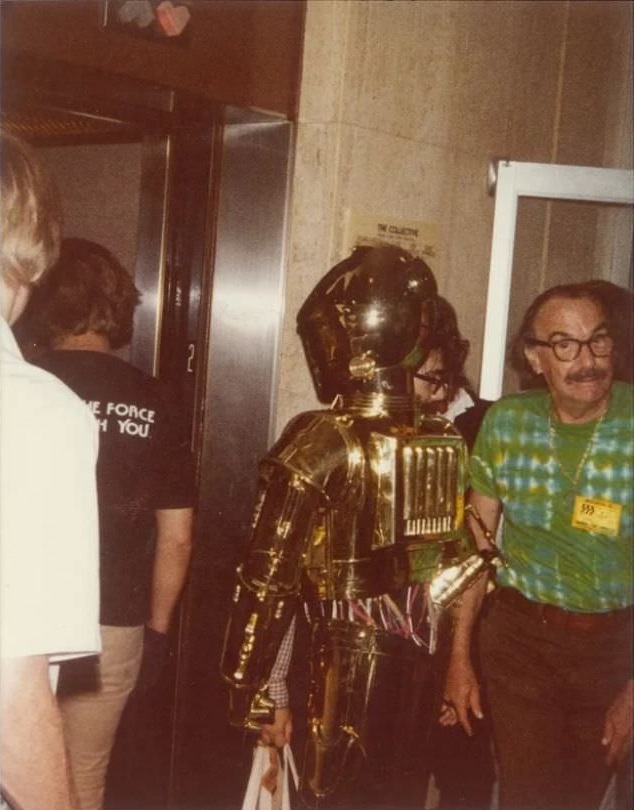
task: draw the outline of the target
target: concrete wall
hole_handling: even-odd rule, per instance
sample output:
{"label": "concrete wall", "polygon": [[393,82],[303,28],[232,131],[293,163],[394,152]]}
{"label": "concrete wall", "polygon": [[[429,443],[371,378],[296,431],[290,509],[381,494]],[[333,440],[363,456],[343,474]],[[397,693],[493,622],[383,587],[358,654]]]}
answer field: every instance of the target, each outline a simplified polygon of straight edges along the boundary
{"label": "concrete wall", "polygon": [[[490,158],[504,156],[513,160],[631,168],[632,154],[632,6],[627,2],[553,2],[394,0],[308,0],[292,200],[286,302],[279,371],[278,429],[295,413],[317,404],[295,329],[295,313],[318,278],[344,254],[344,216],[346,209],[437,224],[441,248],[435,267],[441,292],[455,305],[463,331],[472,343],[468,369],[474,382],[478,381],[494,201],[486,192],[486,170]],[[626,283],[630,259],[631,213],[602,213],[598,207],[562,202],[526,201],[520,205],[511,322],[540,289],[564,278],[607,277]]]}

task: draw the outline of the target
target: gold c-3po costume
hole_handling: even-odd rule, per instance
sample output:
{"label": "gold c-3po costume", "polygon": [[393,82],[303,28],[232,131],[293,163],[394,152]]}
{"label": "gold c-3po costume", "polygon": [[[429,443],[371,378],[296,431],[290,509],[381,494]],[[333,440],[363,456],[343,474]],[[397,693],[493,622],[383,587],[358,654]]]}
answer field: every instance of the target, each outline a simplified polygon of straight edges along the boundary
{"label": "gold c-3po costume", "polygon": [[[386,807],[400,808],[394,793],[412,771],[424,790],[424,745],[437,708],[433,661],[438,627],[443,638],[443,604],[461,588],[463,568],[480,568],[463,524],[466,453],[464,442],[448,421],[437,417],[419,418],[413,394],[412,375],[424,357],[425,337],[420,328],[423,306],[432,325],[436,283],[425,263],[394,247],[360,248],[321,279],[298,314],[298,327],[320,400],[336,402],[331,409],[304,413],[293,419],[260,465],[261,482],[248,554],[239,568],[234,607],[227,629],[221,672],[231,686],[231,722],[255,729],[272,719],[272,704],[266,689],[281,643],[295,614],[303,607],[312,628],[307,740],[300,790],[309,801],[326,798],[329,807],[356,777],[362,788],[351,807],[381,806],[380,791]],[[429,599],[429,584],[435,578],[437,596]],[[412,798],[422,807],[424,793]]]}

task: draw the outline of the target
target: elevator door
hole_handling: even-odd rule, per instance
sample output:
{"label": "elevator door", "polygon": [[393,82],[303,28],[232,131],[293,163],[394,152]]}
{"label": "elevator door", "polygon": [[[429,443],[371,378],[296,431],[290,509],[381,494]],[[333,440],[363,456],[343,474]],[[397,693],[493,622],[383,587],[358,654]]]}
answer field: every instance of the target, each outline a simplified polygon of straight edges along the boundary
{"label": "elevator door", "polygon": [[[134,104],[123,104],[118,118],[117,103],[128,91],[121,85],[107,103],[90,93],[90,82],[84,77],[74,98],[67,83],[37,108],[28,105],[29,87],[3,94],[3,120],[38,147],[60,183],[68,235],[88,237],[109,247],[132,272],[143,297],[136,314],[134,340],[123,357],[172,384],[189,418],[200,486],[190,578],[171,632],[171,654],[157,686],[147,694],[132,696],[120,727],[109,771],[106,799],[107,808],[223,808],[240,804],[245,746],[242,734],[228,728],[226,694],[219,676],[219,657],[233,568],[246,543],[257,472],[256,464],[272,439],[277,343],[281,312],[288,176],[292,126],[288,121],[243,109],[204,105],[193,99],[151,91],[146,109],[140,88],[133,88]],[[109,107],[101,130],[95,109]],[[12,117],[11,104],[18,104],[20,116]]]}
{"label": "elevator door", "polygon": [[[230,607],[234,569],[246,546],[257,477],[257,463],[272,440],[277,344],[282,311],[286,207],[291,134],[291,124],[241,109],[225,109],[217,137],[210,197],[213,212],[198,250],[205,270],[200,278],[182,279],[179,267],[188,268],[188,261],[167,263],[164,285],[164,312],[177,311],[161,323],[159,365],[172,378],[184,374],[191,392],[193,445],[198,459],[199,489],[194,548],[189,579],[172,642],[174,653],[154,693],[131,699],[119,734],[109,780],[108,807],[144,810],[162,807],[219,810],[239,805],[252,746],[241,731],[229,728],[227,692],[220,678],[219,663],[224,628]],[[171,329],[177,339],[186,327],[191,330],[181,348],[187,358],[184,371],[177,362],[173,373],[163,347],[172,345]],[[190,218],[182,212],[194,180],[181,178],[182,194],[171,200],[184,221]],[[178,314],[179,300],[198,312],[195,319]]]}

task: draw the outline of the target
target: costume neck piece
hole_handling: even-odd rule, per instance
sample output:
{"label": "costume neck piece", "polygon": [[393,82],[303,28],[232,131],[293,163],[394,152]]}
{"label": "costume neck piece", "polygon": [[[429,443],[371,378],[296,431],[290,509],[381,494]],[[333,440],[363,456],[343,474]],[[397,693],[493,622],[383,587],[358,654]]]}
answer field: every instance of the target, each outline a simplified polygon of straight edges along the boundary
{"label": "costume neck piece", "polygon": [[354,411],[365,417],[377,417],[400,416],[413,414],[415,407],[415,401],[411,395],[391,394],[376,392],[361,392],[357,391],[346,395],[342,395],[337,398],[336,403],[346,410]]}

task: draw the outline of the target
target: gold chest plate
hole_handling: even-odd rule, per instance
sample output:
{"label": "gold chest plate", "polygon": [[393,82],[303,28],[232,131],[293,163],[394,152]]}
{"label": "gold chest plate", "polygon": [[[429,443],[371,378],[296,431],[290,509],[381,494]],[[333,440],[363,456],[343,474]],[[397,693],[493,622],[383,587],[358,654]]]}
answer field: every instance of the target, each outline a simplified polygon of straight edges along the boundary
{"label": "gold chest plate", "polygon": [[424,543],[446,540],[456,536],[462,528],[464,509],[464,492],[466,472],[466,453],[463,440],[458,436],[385,435],[380,433],[370,433],[368,446],[370,487],[369,500],[373,502],[374,519],[372,548],[377,549],[401,543],[411,547]]}

